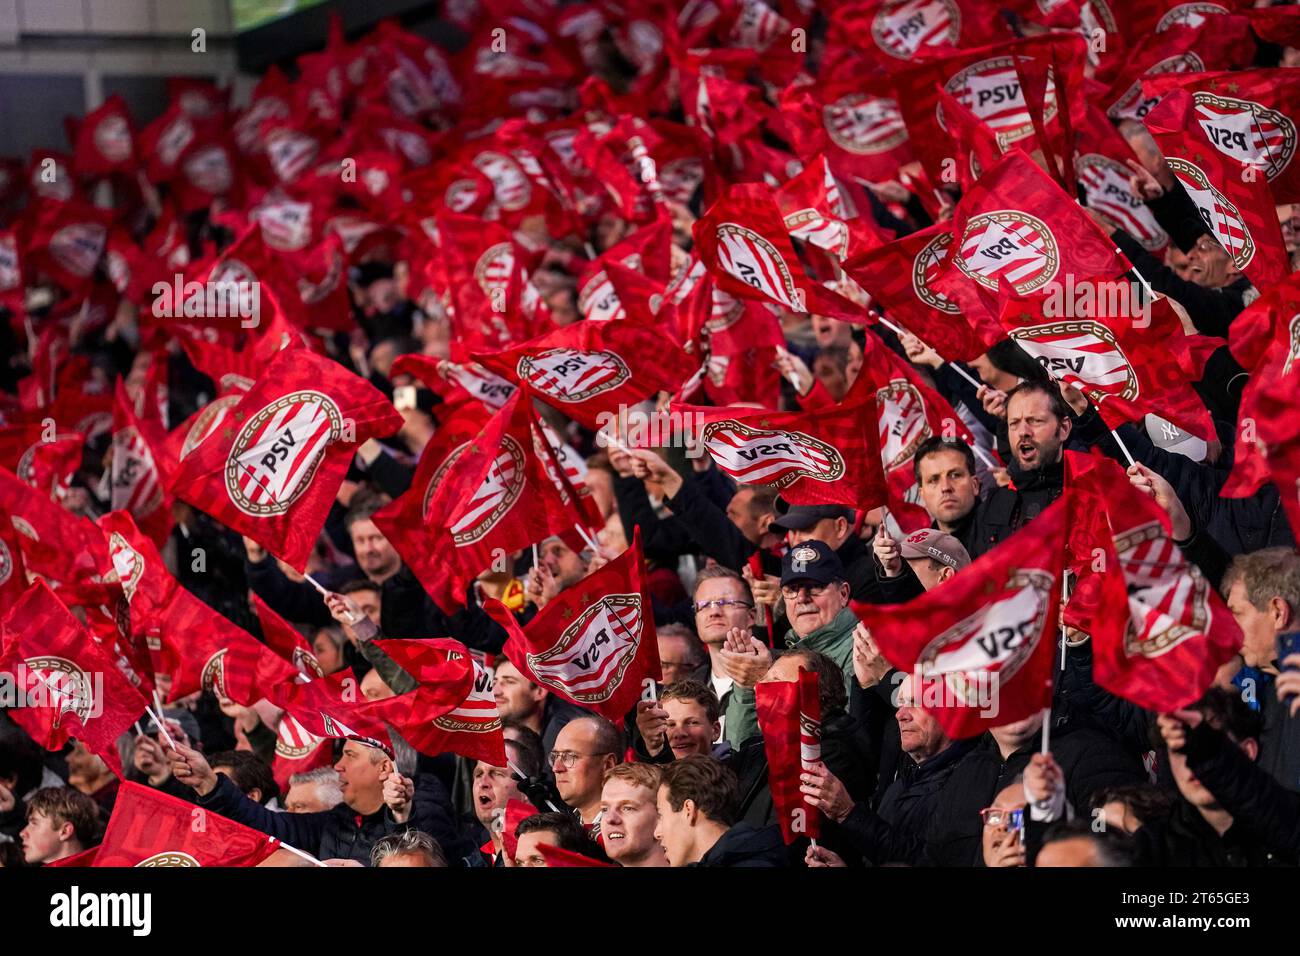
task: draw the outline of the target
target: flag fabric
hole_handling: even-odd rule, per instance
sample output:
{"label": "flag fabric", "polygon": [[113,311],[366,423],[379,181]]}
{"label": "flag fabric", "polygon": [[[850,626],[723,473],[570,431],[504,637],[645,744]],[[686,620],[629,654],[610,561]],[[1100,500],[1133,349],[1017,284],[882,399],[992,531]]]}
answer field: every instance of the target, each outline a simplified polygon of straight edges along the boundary
{"label": "flag fabric", "polygon": [[273,776],[282,793],[287,794],[293,774],[308,772],[317,768],[330,766],[334,763],[332,741],[312,734],[288,712],[282,714],[276,728],[276,743],[271,768]]}
{"label": "flag fabric", "polygon": [[1153,499],[1133,487],[1118,464],[1094,452],[1094,464],[1071,484],[1072,506],[1080,510],[1079,526],[1087,526],[1090,517],[1103,531],[1090,542],[1091,549],[1100,549],[1106,559],[1088,631],[1092,639],[1094,676],[1099,686],[1146,709],[1165,712],[1191,706],[1212,685],[1217,670],[1239,651],[1243,636],[1231,613],[1197,566],[1187,560],[1174,541],[1166,513]]}
{"label": "flag fabric", "polygon": [[615,864],[603,862],[576,852],[566,850],[544,843],[538,843],[538,850],[546,861],[549,868],[568,868],[581,867],[604,868],[616,868]]}
{"label": "flag fabric", "polygon": [[1067,500],[1058,500],[1023,528],[944,583],[902,606],[856,605],[855,610],[890,663],[913,678],[915,702],[934,716],[952,739],[970,738],[988,729],[1024,719],[1050,706],[1067,529],[1071,516]]}
{"label": "flag fabric", "polygon": [[622,405],[630,406],[661,391],[674,391],[695,371],[697,364],[655,328],[627,320],[616,322],[579,322],[501,352],[473,356],[484,367],[516,383],[528,393],[592,429],[604,424],[600,416]]}
{"label": "flag fabric", "polygon": [[357,447],[368,439],[395,433],[402,425],[402,418],[378,390],[332,361],[303,349],[277,353],[255,384],[229,414],[228,423],[181,461],[170,490],[178,497],[214,517],[233,530],[246,535],[295,568],[303,570]]}
{"label": "flag fabric", "polygon": [[613,721],[621,721],[642,693],[647,680],[662,680],[651,604],[638,527],[628,550],[555,597],[522,629],[505,606],[494,600],[485,601],[485,609],[508,633],[504,655],[529,679],[574,704],[596,712]]}
{"label": "flag fabric", "polygon": [[798,681],[762,681],[755,686],[756,711],[768,764],[768,780],[774,807],[786,845],[802,837],[815,840],[821,836],[821,811],[810,804],[800,790],[802,773],[815,769],[821,764],[821,722],[818,673],[800,668]]}
{"label": "flag fabric", "polygon": [[70,738],[80,739],[90,751],[102,757],[115,774],[122,777],[122,770],[115,741],[145,712],[146,699],[126,680],[106,650],[102,648],[44,582],[38,581],[10,608],[3,621],[3,646],[0,650],[0,670],[23,696],[27,705],[8,708],[8,714],[47,750],[60,751]]}
{"label": "flag fabric", "polygon": [[762,409],[673,405],[671,410],[682,414],[683,420],[703,423],[695,436],[721,470],[740,483],[775,487],[791,505],[838,504],[857,509],[869,509],[885,502],[885,478],[877,464],[880,460],[879,444],[869,417],[868,395],[861,394],[838,405],[823,407],[810,412],[773,412]]}
{"label": "flag fabric", "polygon": [[279,841],[227,818],[146,786],[130,782],[122,782],[106,831],[93,865],[99,867],[253,867],[270,857],[279,847]]}
{"label": "flag fabric", "polygon": [[1230,136],[1229,128],[1196,123],[1201,112],[1186,89],[1169,92],[1144,120],[1164,155],[1170,168],[1197,208],[1209,231],[1232,258],[1234,264],[1260,289],[1288,277],[1292,268],[1275,212],[1275,201],[1265,176],[1252,165],[1243,166],[1244,160],[1215,148],[1203,130],[1222,137]]}
{"label": "flag fabric", "polygon": [[172,467],[165,454],[166,435],[146,417],[138,417],[126,393],[124,382],[119,379],[115,393],[113,438],[112,443],[113,456],[110,477],[110,506],[112,510],[123,510],[130,513],[138,526],[160,547],[164,546],[172,528],[171,505],[173,500],[165,487]]}
{"label": "flag fabric", "polygon": [[250,601],[260,624],[264,643],[282,658],[292,664],[298,671],[298,679],[303,681],[325,676],[308,640],[301,632],[278,614],[257,594],[250,592]]}

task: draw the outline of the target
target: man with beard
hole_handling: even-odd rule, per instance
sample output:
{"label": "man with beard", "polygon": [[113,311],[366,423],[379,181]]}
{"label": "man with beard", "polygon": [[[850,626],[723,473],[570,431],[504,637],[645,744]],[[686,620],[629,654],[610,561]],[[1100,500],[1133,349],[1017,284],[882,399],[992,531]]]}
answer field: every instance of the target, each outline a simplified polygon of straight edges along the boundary
{"label": "man with beard", "polygon": [[1008,441],[1013,458],[1008,468],[1013,485],[995,489],[979,510],[974,531],[970,539],[971,558],[979,557],[1036,517],[1062,494],[1064,469],[1063,450],[1073,426],[1068,406],[1053,382],[1024,381],[1008,394],[1005,405]]}
{"label": "man with beard", "polygon": [[655,839],[655,830],[658,822],[657,797],[661,776],[659,768],[645,763],[623,763],[606,771],[600,800],[601,840],[609,858],[623,867],[665,867],[669,865],[663,848]]}

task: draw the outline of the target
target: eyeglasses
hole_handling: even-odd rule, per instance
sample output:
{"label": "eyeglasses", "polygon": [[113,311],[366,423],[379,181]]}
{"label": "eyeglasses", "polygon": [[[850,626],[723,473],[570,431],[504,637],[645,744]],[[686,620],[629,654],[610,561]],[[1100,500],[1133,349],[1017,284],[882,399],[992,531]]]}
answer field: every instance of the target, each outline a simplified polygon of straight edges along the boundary
{"label": "eyeglasses", "polygon": [[828,589],[832,585],[826,584],[821,585],[782,586],[780,591],[785,599],[794,599],[798,597],[801,592],[806,590],[809,596],[813,598],[821,597]]}
{"label": "eyeglasses", "polygon": [[754,604],[742,600],[732,599],[716,599],[698,602],[693,605],[695,613],[700,613],[708,610],[713,607],[717,607],[725,611],[728,607],[738,606],[746,608],[752,608]]}
{"label": "eyeglasses", "polygon": [[549,765],[554,766],[557,762],[561,762],[566,769],[572,769],[579,758],[588,757],[603,756],[606,754],[582,754],[571,751],[553,751],[548,754]]}
{"label": "eyeglasses", "polygon": [[1023,825],[1023,808],[1016,809],[989,807],[980,811],[984,826],[994,828],[1021,829]]}

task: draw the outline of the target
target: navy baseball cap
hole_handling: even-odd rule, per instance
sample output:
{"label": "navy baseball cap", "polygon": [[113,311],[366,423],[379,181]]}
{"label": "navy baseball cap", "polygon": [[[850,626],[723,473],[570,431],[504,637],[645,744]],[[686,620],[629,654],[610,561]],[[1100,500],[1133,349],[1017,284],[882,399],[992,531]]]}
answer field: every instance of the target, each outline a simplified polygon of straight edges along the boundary
{"label": "navy baseball cap", "polygon": [[832,505],[783,505],[782,499],[778,499],[776,509],[780,516],[772,522],[772,527],[788,531],[802,531],[810,529],[818,522],[825,519],[842,517],[852,526],[856,516],[853,509],[844,506]]}
{"label": "navy baseball cap", "polygon": [[784,586],[803,582],[820,585],[826,585],[846,579],[843,565],[836,551],[821,541],[812,540],[798,544],[790,549],[783,559],[780,584]]}

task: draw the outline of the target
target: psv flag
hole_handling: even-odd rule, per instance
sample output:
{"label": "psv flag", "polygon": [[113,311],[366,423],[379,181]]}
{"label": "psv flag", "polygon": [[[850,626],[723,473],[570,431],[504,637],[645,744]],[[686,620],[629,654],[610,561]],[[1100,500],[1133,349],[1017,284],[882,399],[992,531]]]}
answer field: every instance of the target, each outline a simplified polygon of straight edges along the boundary
{"label": "psv flag", "polygon": [[285,711],[277,724],[275,749],[271,768],[273,776],[282,793],[287,793],[290,779],[294,774],[306,772],[317,768],[330,766],[334,763],[332,741],[311,733],[289,713]]}
{"label": "psv flag", "polygon": [[299,682],[326,676],[305,636],[277,613],[254,592],[250,592],[251,603],[260,624],[264,643],[297,669]]}
{"label": "psv flag", "polygon": [[1054,378],[1078,389],[1092,401],[1109,426],[1141,421],[1147,413],[1157,415],[1208,441],[1216,435],[1208,412],[1192,385],[1186,369],[1194,368],[1189,341],[1166,297],[1146,303],[1146,316],[1132,310],[1137,287],[1126,280],[1068,278],[1060,295],[1055,289],[1045,298],[1011,299],[1001,317],[1008,335]]}
{"label": "psv flag", "polygon": [[1071,514],[1067,500],[1058,500],[1022,529],[938,587],[903,605],[856,605],[855,610],[890,663],[913,678],[916,703],[935,716],[951,739],[967,738],[1028,717],[1050,706],[1061,583],[1065,564],[1066,537]]}
{"label": "psv flag", "polygon": [[683,420],[703,423],[694,435],[722,471],[740,483],[769,486],[778,489],[784,499],[794,505],[836,504],[858,509],[870,509],[886,502],[885,478],[879,467],[880,454],[864,396],[843,403],[806,412],[776,412],[750,408],[673,405],[673,412],[682,412]]}
{"label": "psv flag", "polygon": [[934,282],[943,269],[951,251],[953,234],[946,224],[940,223],[861,253],[844,262],[844,271],[871,294],[876,303],[889,317],[949,361],[970,361],[985,353],[1005,336],[994,314],[979,306],[965,309],[937,288]]}
{"label": "psv flag", "polygon": [[109,655],[43,581],[36,581],[10,609],[1,626],[4,647],[0,651],[0,672],[22,696],[23,706],[11,706],[7,712],[38,744],[51,751],[61,750],[71,737],[82,741],[88,749],[101,757],[119,778],[123,776],[115,740],[145,713],[146,699],[125,678]]}
{"label": "psv flag", "polygon": [[473,356],[485,368],[519,384],[529,396],[538,398],[589,428],[598,429],[615,416],[615,410],[623,404],[629,407],[662,391],[675,391],[696,369],[698,364],[660,330],[631,320],[612,322],[577,322],[505,351]]}
{"label": "psv flag", "polygon": [[[1166,95],[1144,120],[1174,175],[1183,186],[1211,234],[1230,255],[1235,265],[1261,290],[1287,277],[1291,273],[1290,261],[1276,216],[1275,201],[1263,172],[1241,158],[1216,148],[1201,131],[1208,128],[1203,120],[1198,128],[1200,109],[1186,90],[1177,90]],[[1228,131],[1210,124],[1209,135],[1228,136]]]}
{"label": "psv flag", "polygon": [[254,867],[270,857],[279,847],[279,841],[213,812],[197,808],[191,803],[136,783],[122,782],[103,840],[93,865],[99,867]]}
{"label": "psv flag", "polygon": [[790,844],[803,837],[815,840],[821,836],[821,811],[810,804],[801,792],[801,774],[817,768],[821,763],[821,723],[818,674],[800,667],[798,681],[762,681],[755,686],[756,711],[768,764],[768,781],[775,810],[785,843]]}
{"label": "psv flag", "polygon": [[1089,630],[1093,639],[1093,677],[1103,689],[1152,711],[1165,712],[1189,706],[1212,685],[1216,671],[1239,651],[1243,635],[1227,607],[1194,563],[1189,562],[1174,542],[1167,514],[1151,497],[1133,487],[1119,464],[1094,452],[1092,465],[1072,482],[1073,505],[1080,510],[1075,526],[1092,530],[1091,553],[1105,558]]}
{"label": "psv flag", "polygon": [[112,511],[122,510],[131,514],[137,526],[149,536],[158,547],[164,546],[172,528],[171,497],[165,489],[168,464],[164,457],[165,435],[149,418],[137,416],[126,393],[124,382],[119,378],[115,391],[114,424],[110,478],[110,504]]}
{"label": "psv flag", "polygon": [[621,555],[558,595],[522,629],[507,608],[496,600],[487,600],[484,610],[506,629],[509,636],[503,652],[530,681],[545,687],[563,699],[619,723],[642,694],[646,680],[662,680],[651,599],[649,595],[638,527],[634,532],[632,545]]}
{"label": "psv flag", "polygon": [[136,155],[132,122],[125,100],[117,94],[111,96],[97,109],[87,114],[78,127],[74,149],[77,174],[84,177],[98,177],[116,173],[131,174],[136,168]]}
{"label": "psv flag", "polygon": [[393,434],[402,426],[402,418],[377,388],[330,360],[302,348],[279,352],[266,367],[264,373],[230,413],[229,421],[181,462],[172,482],[171,492],[238,532],[251,538],[296,569],[303,570],[357,448],[369,438]]}
{"label": "psv flag", "polygon": [[[1300,163],[1296,163],[1297,123],[1300,118],[1300,71],[1291,67],[1251,70],[1171,74],[1144,80],[1143,87],[1148,96],[1157,96],[1179,88],[1190,93],[1192,102],[1188,128],[1197,127],[1239,178],[1242,165],[1256,168],[1267,180],[1277,203],[1300,201]],[[1166,156],[1182,154],[1165,150]]]}

